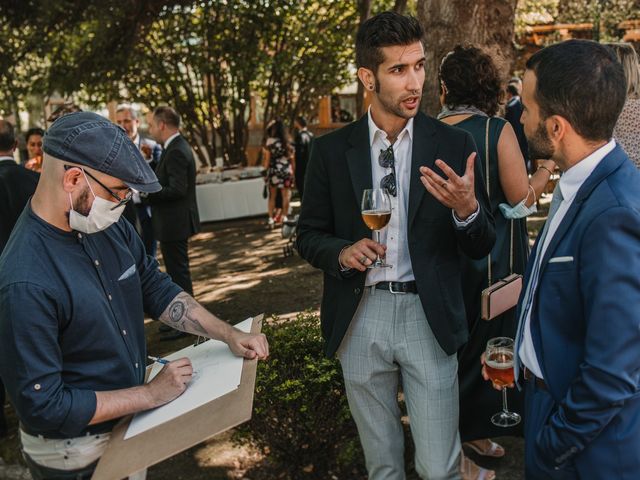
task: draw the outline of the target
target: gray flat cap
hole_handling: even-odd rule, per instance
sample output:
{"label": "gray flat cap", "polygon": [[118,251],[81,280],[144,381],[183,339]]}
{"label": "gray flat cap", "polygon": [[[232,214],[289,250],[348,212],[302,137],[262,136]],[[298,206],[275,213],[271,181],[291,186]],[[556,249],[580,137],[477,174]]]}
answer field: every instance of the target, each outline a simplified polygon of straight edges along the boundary
{"label": "gray flat cap", "polygon": [[142,192],[153,193],[162,190],[157,177],[133,142],[128,137],[124,129],[101,116],[91,112],[77,112],[68,114],[56,120],[45,134],[43,141],[43,148],[44,152],[58,159],[86,166],[121,180],[130,187]]}

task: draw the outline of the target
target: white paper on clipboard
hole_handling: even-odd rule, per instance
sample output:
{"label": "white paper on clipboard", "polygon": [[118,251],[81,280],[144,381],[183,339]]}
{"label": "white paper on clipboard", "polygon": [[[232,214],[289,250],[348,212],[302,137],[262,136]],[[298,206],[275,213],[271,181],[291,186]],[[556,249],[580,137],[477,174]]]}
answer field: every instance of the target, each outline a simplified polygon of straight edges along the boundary
{"label": "white paper on clipboard", "polygon": [[[194,369],[197,373],[183,394],[171,402],[158,408],[137,414],[133,418],[124,437],[125,440],[182,415],[238,388],[240,383],[243,363],[243,358],[235,356],[224,342],[213,340],[208,340],[196,346],[192,345],[163,357],[168,360],[174,360],[184,357],[190,358]],[[250,331],[253,319],[250,318],[234,326],[247,333]],[[159,373],[163,366],[155,363],[149,376],[149,381]]]}

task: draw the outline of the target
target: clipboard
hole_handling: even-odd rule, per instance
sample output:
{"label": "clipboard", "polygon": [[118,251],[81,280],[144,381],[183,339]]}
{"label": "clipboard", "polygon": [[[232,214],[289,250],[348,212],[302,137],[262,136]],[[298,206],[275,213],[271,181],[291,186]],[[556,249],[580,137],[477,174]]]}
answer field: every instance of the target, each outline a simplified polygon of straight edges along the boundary
{"label": "clipboard", "polygon": [[[240,384],[237,389],[182,415],[126,440],[124,436],[133,416],[124,417],[113,429],[111,439],[94,472],[91,480],[107,480],[122,479],[158,463],[221,433],[247,421],[251,418],[257,367],[257,360],[244,359]],[[263,313],[253,318],[251,333],[259,333],[262,327]]]}

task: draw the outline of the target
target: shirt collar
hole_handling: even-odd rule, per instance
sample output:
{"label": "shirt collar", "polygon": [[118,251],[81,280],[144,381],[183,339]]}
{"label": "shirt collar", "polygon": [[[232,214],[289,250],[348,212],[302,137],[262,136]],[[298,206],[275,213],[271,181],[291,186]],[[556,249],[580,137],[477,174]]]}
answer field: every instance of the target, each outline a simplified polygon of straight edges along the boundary
{"label": "shirt collar", "polygon": [[564,200],[569,201],[573,199],[584,182],[588,178],[604,157],[610,153],[616,146],[615,140],[612,139],[606,144],[593,152],[566,171],[561,177],[559,182],[559,186]]}
{"label": "shirt collar", "polygon": [[[371,112],[371,106],[369,106],[368,113],[368,120],[369,134],[370,146],[373,146],[377,134],[382,140],[387,140],[387,133],[378,127],[375,123],[372,117]],[[395,144],[398,144],[401,139],[407,134],[411,140],[413,136],[413,118],[410,118],[407,123],[403,129],[398,135]]]}
{"label": "shirt collar", "polygon": [[15,163],[16,163],[14,157],[10,156],[0,156],[0,162],[5,161],[11,161]]}
{"label": "shirt collar", "polygon": [[164,143],[164,149],[166,149],[173,140],[180,135],[180,132],[176,132],[176,133],[169,137]]}
{"label": "shirt collar", "polygon": [[132,140],[133,143],[137,146],[139,146],[140,140],[140,134],[138,133]]}

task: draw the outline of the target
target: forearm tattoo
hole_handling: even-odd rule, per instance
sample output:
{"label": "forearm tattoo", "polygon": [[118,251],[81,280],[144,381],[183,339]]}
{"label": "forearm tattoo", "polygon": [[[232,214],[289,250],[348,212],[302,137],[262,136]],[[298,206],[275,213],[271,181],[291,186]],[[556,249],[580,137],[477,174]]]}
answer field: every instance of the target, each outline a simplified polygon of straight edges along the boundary
{"label": "forearm tattoo", "polygon": [[178,294],[161,315],[159,319],[170,326],[179,330],[197,335],[209,336],[209,334],[195,317],[195,313],[198,308],[201,308],[197,302],[188,294],[183,292]]}

